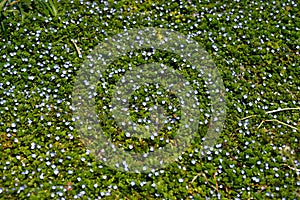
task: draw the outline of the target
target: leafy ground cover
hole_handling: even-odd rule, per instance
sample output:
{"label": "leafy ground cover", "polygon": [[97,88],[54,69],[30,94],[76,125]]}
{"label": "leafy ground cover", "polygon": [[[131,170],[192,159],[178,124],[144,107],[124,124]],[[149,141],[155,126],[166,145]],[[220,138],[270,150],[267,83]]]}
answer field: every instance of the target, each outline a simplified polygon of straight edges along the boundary
{"label": "leafy ground cover", "polygon": [[[38,1],[21,1],[1,0],[0,5],[0,74],[0,158],[0,199],[71,199],[75,198],[88,199],[225,199],[298,199],[300,195],[300,165],[299,161],[300,117],[300,61],[299,57],[300,41],[300,10],[297,1],[183,1],[69,1],[44,0]],[[192,147],[182,154],[175,162],[164,168],[146,173],[131,174],[112,169],[96,159],[84,145],[75,127],[72,112],[72,92],[76,74],[84,60],[98,44],[106,38],[129,29],[142,27],[156,27],[172,29],[189,36],[203,46],[212,57],[222,77],[226,88],[227,116],[222,133],[217,143],[205,157],[200,156],[201,138],[207,129],[208,122],[203,118],[198,138],[192,143]],[[147,56],[150,49],[129,54],[113,63],[112,68],[127,69],[124,63],[143,64],[144,60],[162,62],[178,68],[186,63],[180,60],[175,64],[173,55],[166,55],[162,52],[156,52]],[[164,145],[164,142],[154,141],[127,140],[125,134],[119,134],[116,125],[110,120],[105,120],[106,114],[102,120],[108,133],[116,143],[123,144],[128,150],[133,143],[138,151],[146,151],[152,146]],[[143,100],[132,98],[131,103],[136,105],[140,112],[131,111],[135,118],[149,118],[149,112],[144,112]],[[148,87],[150,94],[141,89],[134,94],[142,99],[150,96],[155,89],[154,85]],[[164,101],[178,105],[176,98],[162,90],[168,98],[156,100],[160,104]],[[184,71],[192,81],[197,79],[193,71]],[[177,111],[170,111],[167,115],[177,119],[180,106]],[[109,102],[99,101],[97,105],[100,111]],[[172,140],[172,132],[165,130],[161,133]],[[205,93],[200,80],[199,99]],[[105,89],[100,87],[97,91],[100,98]],[[116,79],[124,74],[116,73]],[[178,120],[173,126],[176,130]]]}

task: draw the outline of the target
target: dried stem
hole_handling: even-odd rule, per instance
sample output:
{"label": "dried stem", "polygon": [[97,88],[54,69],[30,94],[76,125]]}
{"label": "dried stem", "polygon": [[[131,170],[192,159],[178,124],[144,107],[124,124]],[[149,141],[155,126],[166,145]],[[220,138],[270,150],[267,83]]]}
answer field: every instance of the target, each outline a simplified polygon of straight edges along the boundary
{"label": "dried stem", "polygon": [[267,113],[265,114],[271,114],[272,113],[284,111],[291,110],[300,110],[300,106],[299,108],[287,108],[279,109],[265,112]]}
{"label": "dried stem", "polygon": [[258,115],[252,115],[245,117],[239,120],[242,121],[256,116]]}
{"label": "dried stem", "polygon": [[73,43],[78,54],[79,57],[81,54],[80,50],[76,43],[72,38],[71,41]]}
{"label": "dried stem", "polygon": [[293,129],[298,130],[297,128],[288,124],[283,122],[276,119],[271,119],[273,120],[263,120],[258,127],[258,130],[264,122],[274,122],[274,121],[278,123],[289,127]]}
{"label": "dried stem", "polygon": [[201,176],[201,173],[199,173],[192,179],[191,183],[192,183],[197,179],[200,174]]}
{"label": "dried stem", "polygon": [[218,191],[218,189],[216,187],[209,183],[209,182],[205,174],[206,173],[200,172],[202,173],[198,173],[192,180],[191,183],[193,183],[201,174],[203,176],[208,185],[214,189],[214,190]]}
{"label": "dried stem", "polygon": [[258,128],[259,129],[265,121],[264,119],[259,125]]}
{"label": "dried stem", "polygon": [[[285,108],[274,110],[269,111],[265,112],[265,114],[269,114],[279,112],[290,110],[300,110],[300,107],[296,107],[298,108]],[[246,117],[245,117],[239,120],[241,120],[242,121],[256,116],[258,115],[251,115]]]}
{"label": "dried stem", "polygon": [[295,168],[290,166],[286,164],[281,164],[285,166],[286,166],[290,169],[295,171],[300,172],[300,169]]}
{"label": "dried stem", "polygon": [[[268,122],[276,122],[283,125],[287,126],[293,129],[297,130],[299,129],[295,127],[281,121],[276,119],[273,119],[269,120],[265,120],[261,121],[261,122],[258,127],[258,130],[262,125],[263,123]],[[300,110],[300,107],[296,107],[298,108],[285,108],[274,110],[269,111],[265,112],[265,114],[269,114],[279,112],[290,110]],[[239,120],[241,121],[252,118],[253,117],[258,116],[256,115],[252,115],[245,117]]]}

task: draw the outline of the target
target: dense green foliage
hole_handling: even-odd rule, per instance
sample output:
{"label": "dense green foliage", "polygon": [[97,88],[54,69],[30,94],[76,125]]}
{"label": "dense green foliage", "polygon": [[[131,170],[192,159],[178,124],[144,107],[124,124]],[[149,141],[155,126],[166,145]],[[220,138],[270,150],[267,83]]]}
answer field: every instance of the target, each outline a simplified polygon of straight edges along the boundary
{"label": "dense green foliage", "polygon": [[[209,199],[300,199],[300,151],[299,147],[300,133],[300,61],[299,57],[300,41],[300,7],[297,1],[286,0],[282,1],[186,1],[157,0],[135,1],[128,0],[114,1],[70,1],[60,0],[20,1],[0,0],[0,157],[0,199],[71,199],[75,198],[90,199]],[[222,77],[226,88],[227,116],[221,136],[209,156],[203,157],[199,155],[201,147],[201,138],[196,138],[189,149],[172,164],[165,168],[148,173],[134,174],[117,171],[106,166],[95,158],[84,146],[74,126],[71,105],[73,85],[76,73],[84,60],[97,45],[107,37],[120,33],[128,28],[157,27],[172,29],[189,36],[202,45],[212,57]],[[106,123],[106,129],[114,141],[127,145],[132,142],[144,152],[152,141],[127,141],[123,134],[118,134],[113,120],[101,121]],[[144,63],[143,52],[137,52],[137,56],[131,59],[124,57],[116,61],[113,66],[122,68],[123,63],[132,62],[136,65]],[[159,61],[177,67],[169,56],[157,51],[148,61]],[[136,117],[150,117],[148,112],[132,113]],[[183,71],[190,79],[194,80],[193,71]],[[206,121],[199,131],[199,136],[207,130]],[[145,97],[143,90],[137,90],[135,95]],[[99,111],[107,102],[103,101],[98,104]],[[177,100],[169,97],[166,101],[172,101],[176,105]],[[179,113],[171,112],[167,115],[176,117]],[[167,132],[164,136],[172,138],[172,133]],[[141,107],[141,102],[130,100]],[[158,145],[159,141],[153,141],[153,146]],[[100,96],[103,88],[97,88]],[[150,92],[154,86],[149,86]]]}

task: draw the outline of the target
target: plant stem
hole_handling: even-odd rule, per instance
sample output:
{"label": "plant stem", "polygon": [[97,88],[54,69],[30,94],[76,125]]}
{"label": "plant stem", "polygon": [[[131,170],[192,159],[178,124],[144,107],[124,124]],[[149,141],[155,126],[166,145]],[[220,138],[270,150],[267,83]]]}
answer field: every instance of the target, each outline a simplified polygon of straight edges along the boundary
{"label": "plant stem", "polygon": [[287,108],[279,109],[265,112],[267,113],[265,114],[271,114],[272,113],[284,111],[289,110],[300,110],[300,106],[299,108]]}
{"label": "plant stem", "polygon": [[[300,107],[296,107],[298,108],[286,108],[274,110],[269,111],[265,112],[265,114],[269,114],[283,111],[292,110],[300,110]],[[251,115],[246,117],[245,117],[239,120],[241,120],[242,121],[256,116],[258,115]]]}
{"label": "plant stem", "polygon": [[72,38],[71,41],[73,43],[78,54],[79,57],[81,54],[80,50],[76,43]]}
{"label": "plant stem", "polygon": [[[261,122],[258,127],[258,129],[261,127],[264,122],[273,122],[271,121],[275,122],[274,121],[278,123],[289,127],[293,129],[297,130],[299,129],[295,127],[281,121],[276,119],[273,119],[269,120],[265,120],[261,121]],[[274,110],[269,111],[265,112],[265,114],[269,114],[283,111],[292,110],[300,110],[300,107],[295,107],[297,108],[285,108]],[[252,115],[245,117],[239,120],[241,121],[252,118],[253,117],[258,116],[256,115]]]}
{"label": "plant stem", "polygon": [[265,122],[274,122],[274,121],[278,123],[289,127],[293,129],[298,130],[297,128],[288,124],[283,122],[276,119],[271,119],[273,120],[263,120],[259,126],[258,128],[260,128],[261,125]]}

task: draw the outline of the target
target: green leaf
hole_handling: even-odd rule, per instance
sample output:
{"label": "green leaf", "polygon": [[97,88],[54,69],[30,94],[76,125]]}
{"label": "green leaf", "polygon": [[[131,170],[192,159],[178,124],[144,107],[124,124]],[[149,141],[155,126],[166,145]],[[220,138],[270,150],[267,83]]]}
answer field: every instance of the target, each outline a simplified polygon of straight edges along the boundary
{"label": "green leaf", "polygon": [[3,12],[6,4],[8,0],[2,0],[0,3],[0,12]]}

